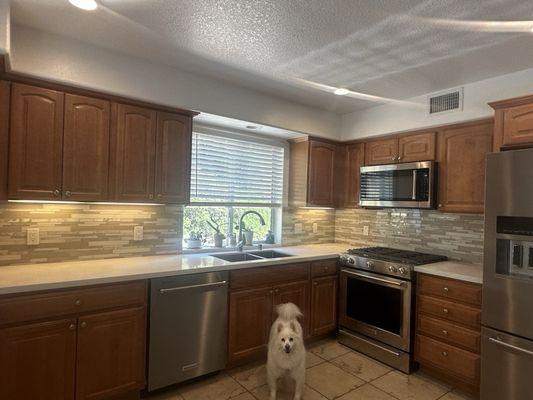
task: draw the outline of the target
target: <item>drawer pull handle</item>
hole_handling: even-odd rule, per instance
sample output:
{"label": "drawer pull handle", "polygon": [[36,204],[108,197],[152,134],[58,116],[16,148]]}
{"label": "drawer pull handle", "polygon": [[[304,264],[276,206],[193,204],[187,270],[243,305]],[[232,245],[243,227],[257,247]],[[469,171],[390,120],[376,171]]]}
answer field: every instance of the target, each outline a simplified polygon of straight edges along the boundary
{"label": "drawer pull handle", "polygon": [[444,292],[448,293],[449,292],[449,288],[447,287],[445,287],[443,288]]}
{"label": "drawer pull handle", "polygon": [[446,330],[442,330],[442,334],[446,336],[448,335],[448,331]]}
{"label": "drawer pull handle", "polygon": [[81,328],[86,328],[87,327],[87,323],[85,322],[83,322],[80,324]]}
{"label": "drawer pull handle", "polygon": [[70,324],[69,326],[69,330],[74,330],[76,327],[76,325],[74,324]]}
{"label": "drawer pull handle", "polygon": [[443,311],[443,313],[448,314],[449,312],[450,311],[446,308],[444,308]]}
{"label": "drawer pull handle", "polygon": [[80,306],[81,304],[81,299],[80,301],[79,299],[75,301],[75,306]]}
{"label": "drawer pull handle", "polygon": [[441,354],[443,355],[441,356],[447,357],[448,356],[448,352],[444,351],[443,350]]}

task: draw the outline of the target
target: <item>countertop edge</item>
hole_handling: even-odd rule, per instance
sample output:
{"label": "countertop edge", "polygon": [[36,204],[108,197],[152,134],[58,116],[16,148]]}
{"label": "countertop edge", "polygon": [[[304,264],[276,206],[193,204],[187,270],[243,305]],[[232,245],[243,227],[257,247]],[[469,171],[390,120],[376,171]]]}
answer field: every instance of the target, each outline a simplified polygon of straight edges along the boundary
{"label": "countertop edge", "polygon": [[424,273],[430,275],[448,278],[482,285],[483,281],[483,268],[481,265],[473,264],[469,264],[450,261],[445,262],[415,266],[414,270],[418,273]]}

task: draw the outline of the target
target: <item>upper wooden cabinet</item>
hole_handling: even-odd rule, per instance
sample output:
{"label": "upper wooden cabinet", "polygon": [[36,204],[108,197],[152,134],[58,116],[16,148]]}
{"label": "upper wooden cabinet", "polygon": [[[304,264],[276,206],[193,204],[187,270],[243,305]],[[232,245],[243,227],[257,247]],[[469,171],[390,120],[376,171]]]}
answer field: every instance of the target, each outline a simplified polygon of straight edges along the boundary
{"label": "upper wooden cabinet", "polygon": [[501,147],[521,147],[530,145],[533,146],[533,96],[527,96],[518,98],[489,103],[489,105],[495,109],[494,148],[495,151],[499,151]]}
{"label": "upper wooden cabinet", "polygon": [[439,210],[452,212],[483,213],[484,209],[485,173],[486,155],[492,151],[493,131],[493,119],[477,122],[451,126],[442,129],[439,135]]}
{"label": "upper wooden cabinet", "polygon": [[358,207],[359,201],[360,167],[364,165],[364,151],[365,147],[364,143],[353,143],[351,144],[342,145],[339,147],[337,167],[335,193],[337,197],[336,202],[337,207]]}
{"label": "upper wooden cabinet", "polygon": [[68,200],[97,201],[103,201],[108,199],[108,173],[110,130],[110,103],[104,100],[67,94],[65,98],[65,117],[63,155],[63,197]]}
{"label": "upper wooden cabinet", "polygon": [[337,145],[326,141],[315,139],[293,141],[291,145],[289,200],[290,205],[300,207],[304,206],[333,207],[335,203],[334,193],[336,161]]}
{"label": "upper wooden cabinet", "polygon": [[384,139],[370,141],[365,144],[365,165],[372,165],[389,164],[401,162],[405,162],[428,161],[435,160],[436,136],[436,132],[421,132],[419,133],[412,133],[404,134]]}
{"label": "upper wooden cabinet", "polygon": [[20,84],[12,84],[11,103],[11,120],[9,152],[9,178],[8,187],[9,197],[15,199],[27,199],[60,200],[62,193],[63,126],[64,104],[64,93],[56,91]]}

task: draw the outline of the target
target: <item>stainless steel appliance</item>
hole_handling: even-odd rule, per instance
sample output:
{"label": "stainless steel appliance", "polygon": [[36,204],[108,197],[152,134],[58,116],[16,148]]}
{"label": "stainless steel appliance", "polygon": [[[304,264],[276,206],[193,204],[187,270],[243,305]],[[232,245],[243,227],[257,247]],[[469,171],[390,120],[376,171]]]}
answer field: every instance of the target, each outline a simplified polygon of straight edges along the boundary
{"label": "stainless steel appliance", "polygon": [[434,205],[434,198],[435,172],[436,164],[432,161],[419,162],[373,166],[365,166],[360,168],[360,195],[359,204],[364,207],[389,207],[412,208],[432,208]]}
{"label": "stainless steel appliance", "polygon": [[487,160],[485,218],[484,274],[483,281],[481,376],[481,399],[486,400],[499,400],[503,399],[524,400],[532,398],[531,379],[533,372],[533,149],[527,149],[490,154]]}
{"label": "stainless steel appliance", "polygon": [[339,327],[340,325],[339,342],[373,357],[406,373],[410,373],[413,366],[412,358],[413,314],[414,309],[415,279],[414,266],[446,260],[447,257],[380,247],[353,249],[340,256],[342,267],[340,274]]}
{"label": "stainless steel appliance", "polygon": [[148,368],[148,390],[150,391],[180,382],[225,368],[227,347],[227,320],[228,272],[214,272],[183,276],[153,279],[151,283],[150,310],[149,357]]}

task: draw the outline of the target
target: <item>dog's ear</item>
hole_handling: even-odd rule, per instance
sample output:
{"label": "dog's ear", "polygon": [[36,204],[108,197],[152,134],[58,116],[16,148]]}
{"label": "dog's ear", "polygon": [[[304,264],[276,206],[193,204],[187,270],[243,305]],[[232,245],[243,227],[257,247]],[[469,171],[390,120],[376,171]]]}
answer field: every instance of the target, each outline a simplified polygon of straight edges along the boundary
{"label": "dog's ear", "polygon": [[284,326],[280,323],[278,323],[277,328],[277,333],[280,333],[282,331],[283,327]]}

